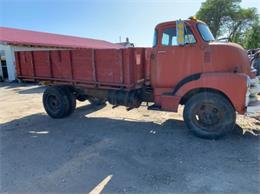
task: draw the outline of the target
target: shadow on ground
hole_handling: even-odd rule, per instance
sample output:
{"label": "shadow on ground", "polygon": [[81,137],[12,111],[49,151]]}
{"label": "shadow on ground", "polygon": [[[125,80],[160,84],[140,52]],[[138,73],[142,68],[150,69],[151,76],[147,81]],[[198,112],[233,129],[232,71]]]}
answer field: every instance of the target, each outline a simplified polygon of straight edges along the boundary
{"label": "shadow on ground", "polygon": [[204,140],[193,136],[185,127],[183,121],[177,120],[168,120],[161,124],[157,124],[153,122],[110,119],[108,115],[101,118],[89,117],[88,114],[102,108],[88,105],[79,108],[70,118],[55,120],[42,113],[29,116],[0,125],[0,169],[0,193],[88,193],[106,177],[111,174],[113,179],[103,188],[103,193],[260,193],[259,150],[259,138],[248,135],[242,136],[238,126],[234,132],[220,140]]}
{"label": "shadow on ground", "polygon": [[18,93],[21,94],[32,94],[39,93],[43,93],[43,91],[47,88],[44,86],[36,86],[38,87],[34,87],[30,89],[19,90]]}
{"label": "shadow on ground", "polygon": [[[0,88],[11,89],[18,93],[19,94],[28,94],[43,93],[43,92],[46,87],[44,86],[40,86],[39,84],[31,82],[24,83],[10,82],[11,83],[3,82],[5,83],[0,83]],[[27,89],[22,89],[24,87]],[[30,87],[29,89],[27,88]]]}

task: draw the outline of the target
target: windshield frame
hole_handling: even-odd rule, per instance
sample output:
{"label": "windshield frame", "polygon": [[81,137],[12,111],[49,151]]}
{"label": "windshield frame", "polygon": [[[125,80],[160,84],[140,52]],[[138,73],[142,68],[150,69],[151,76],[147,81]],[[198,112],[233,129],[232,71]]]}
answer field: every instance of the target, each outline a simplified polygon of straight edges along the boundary
{"label": "windshield frame", "polygon": [[[215,38],[212,33],[210,29],[207,24],[200,22],[199,21],[196,25],[198,31],[202,39],[206,42],[210,42],[215,41]],[[207,27],[208,28],[208,32],[209,32],[213,39],[206,39],[206,37],[204,37],[202,32],[201,31],[199,26],[203,26],[202,25]]]}
{"label": "windshield frame", "polygon": [[157,47],[158,43],[158,31],[156,28],[154,31],[153,39],[153,43],[152,47],[154,48]]}

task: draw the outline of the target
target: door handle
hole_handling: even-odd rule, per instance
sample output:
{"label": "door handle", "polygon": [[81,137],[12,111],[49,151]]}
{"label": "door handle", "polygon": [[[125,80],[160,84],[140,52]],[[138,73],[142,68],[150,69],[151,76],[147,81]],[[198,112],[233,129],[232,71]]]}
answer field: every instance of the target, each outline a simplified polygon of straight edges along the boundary
{"label": "door handle", "polygon": [[158,51],[158,53],[165,53],[167,52],[163,50],[159,50],[161,51]]}

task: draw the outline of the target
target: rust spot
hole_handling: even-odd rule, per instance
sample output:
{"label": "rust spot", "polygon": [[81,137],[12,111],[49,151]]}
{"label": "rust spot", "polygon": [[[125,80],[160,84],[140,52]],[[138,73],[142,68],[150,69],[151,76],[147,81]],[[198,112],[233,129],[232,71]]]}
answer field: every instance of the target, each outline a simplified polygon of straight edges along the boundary
{"label": "rust spot", "polygon": [[204,53],[204,63],[210,63],[211,59],[211,56],[210,51],[209,53],[208,51]]}

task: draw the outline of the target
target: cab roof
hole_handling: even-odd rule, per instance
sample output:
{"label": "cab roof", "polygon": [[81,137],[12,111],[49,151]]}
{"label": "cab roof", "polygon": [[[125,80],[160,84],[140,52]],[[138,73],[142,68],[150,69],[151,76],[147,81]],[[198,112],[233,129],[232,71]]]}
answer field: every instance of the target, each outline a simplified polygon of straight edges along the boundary
{"label": "cab roof", "polygon": [[[157,24],[155,28],[157,29],[162,27],[165,26],[172,25],[170,24],[176,23],[176,20],[172,21],[168,21],[161,23]],[[198,23],[205,23],[203,21],[196,19],[185,19],[187,20],[182,20],[185,22],[191,25]]]}

